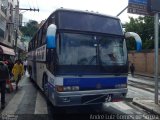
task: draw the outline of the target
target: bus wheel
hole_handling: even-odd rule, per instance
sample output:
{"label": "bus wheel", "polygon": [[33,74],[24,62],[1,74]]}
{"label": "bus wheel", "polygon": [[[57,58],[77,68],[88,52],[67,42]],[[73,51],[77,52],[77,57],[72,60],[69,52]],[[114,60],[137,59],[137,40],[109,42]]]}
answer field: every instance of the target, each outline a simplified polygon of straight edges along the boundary
{"label": "bus wheel", "polygon": [[42,87],[45,94],[48,95],[48,77],[45,73],[43,76]]}

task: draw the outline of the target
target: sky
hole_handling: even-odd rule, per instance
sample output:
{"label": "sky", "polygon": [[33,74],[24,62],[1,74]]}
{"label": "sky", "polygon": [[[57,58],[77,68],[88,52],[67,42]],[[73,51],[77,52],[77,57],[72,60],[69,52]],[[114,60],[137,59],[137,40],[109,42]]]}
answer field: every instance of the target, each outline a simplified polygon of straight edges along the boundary
{"label": "sky", "polygon": [[[86,11],[86,10],[90,11],[97,12],[108,15],[115,16],[123,10],[128,4],[128,0],[19,0],[20,6],[20,8],[28,8],[37,9],[41,10],[39,12],[29,11],[25,11],[23,10],[19,12],[23,14],[23,22],[27,22],[29,20],[35,20],[40,23],[43,20],[47,19],[50,14],[57,9],[63,7],[63,8],[79,10]],[[129,16],[136,17],[138,15],[128,14],[126,9],[119,17],[121,19],[122,23],[129,22]]]}

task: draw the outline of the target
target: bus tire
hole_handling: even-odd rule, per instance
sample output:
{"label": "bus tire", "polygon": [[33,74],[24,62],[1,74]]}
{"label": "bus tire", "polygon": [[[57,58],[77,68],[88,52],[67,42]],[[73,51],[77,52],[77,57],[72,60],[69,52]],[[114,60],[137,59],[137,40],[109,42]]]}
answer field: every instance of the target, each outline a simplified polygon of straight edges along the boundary
{"label": "bus tire", "polygon": [[46,96],[47,95],[48,97],[48,84],[47,86],[48,82],[48,77],[45,73],[43,76],[42,84],[42,88]]}

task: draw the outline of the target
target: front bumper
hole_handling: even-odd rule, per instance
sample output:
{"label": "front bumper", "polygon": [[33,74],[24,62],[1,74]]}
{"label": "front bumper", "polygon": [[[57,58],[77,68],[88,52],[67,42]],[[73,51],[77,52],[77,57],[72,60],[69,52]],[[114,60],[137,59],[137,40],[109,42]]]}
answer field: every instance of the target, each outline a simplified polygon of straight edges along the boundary
{"label": "front bumper", "polygon": [[55,98],[54,105],[57,106],[69,106],[84,105],[97,104],[106,102],[110,102],[118,100],[122,100],[124,99],[126,95],[128,90],[127,88],[122,88],[124,89],[110,89],[100,90],[84,91],[65,92],[59,92],[55,93],[54,98]]}

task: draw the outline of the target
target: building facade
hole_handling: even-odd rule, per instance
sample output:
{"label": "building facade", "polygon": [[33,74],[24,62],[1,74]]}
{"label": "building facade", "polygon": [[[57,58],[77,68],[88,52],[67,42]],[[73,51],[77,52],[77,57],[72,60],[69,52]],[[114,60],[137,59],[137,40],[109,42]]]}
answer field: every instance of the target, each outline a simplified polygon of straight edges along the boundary
{"label": "building facade", "polygon": [[14,1],[12,0],[0,0],[0,60],[9,59],[10,59],[10,56],[14,57],[15,54],[13,46],[14,42],[14,36],[13,19],[13,13]]}
{"label": "building facade", "polygon": [[[154,54],[155,54],[154,50],[148,50],[140,52],[132,51],[131,51],[128,53],[129,57],[130,64],[133,63],[134,63],[135,69],[135,71],[138,75],[138,73],[141,74],[151,75],[154,76],[154,66],[155,68],[154,63]],[[159,64],[160,62],[160,48],[159,50]],[[159,67],[158,67],[159,69],[159,74],[160,76],[160,64],[158,65]]]}
{"label": "building facade", "polygon": [[[10,57],[15,58],[13,59],[18,59],[18,55],[20,48],[16,47],[20,44],[21,32],[19,30],[19,21],[20,23],[19,17],[22,21],[22,15],[19,15],[19,0],[0,0],[0,61],[4,60],[5,59],[10,59]],[[23,48],[23,46],[20,47]]]}

